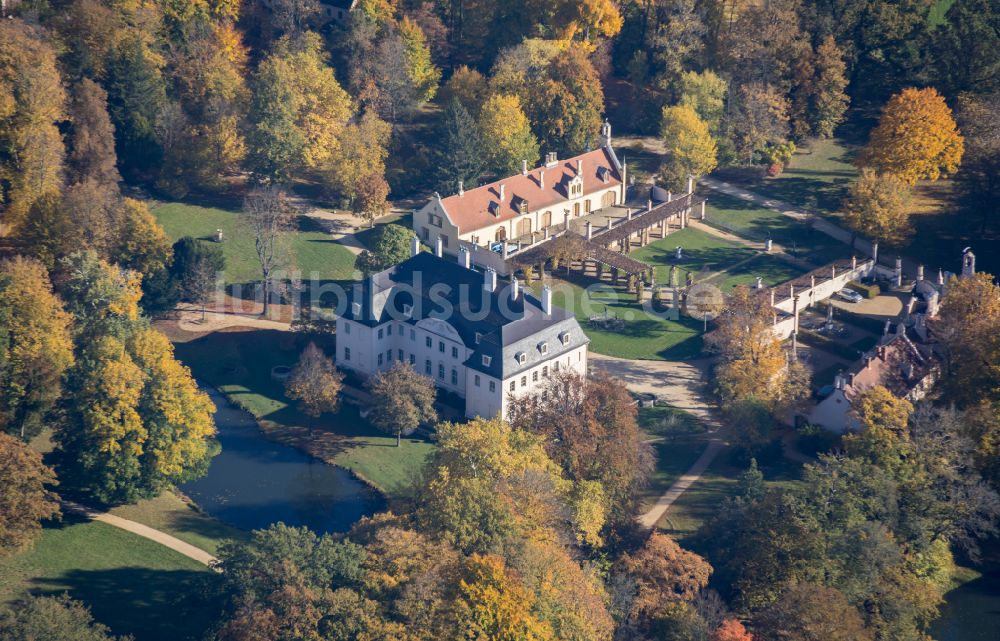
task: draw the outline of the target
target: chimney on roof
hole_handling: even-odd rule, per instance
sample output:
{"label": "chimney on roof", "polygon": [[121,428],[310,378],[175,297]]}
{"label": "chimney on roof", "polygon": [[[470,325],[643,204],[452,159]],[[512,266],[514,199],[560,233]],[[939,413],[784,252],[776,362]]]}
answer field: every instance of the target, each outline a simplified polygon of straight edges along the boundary
{"label": "chimney on roof", "polygon": [[528,162],[526,159],[522,159],[522,175],[526,176],[528,173]]}
{"label": "chimney on roof", "polygon": [[411,257],[416,257],[420,252],[420,240],[415,234],[411,239]]}
{"label": "chimney on roof", "polygon": [[545,184],[544,177],[545,173],[543,169],[539,174],[539,185],[541,189],[545,189]]}
{"label": "chimney on roof", "polygon": [[586,238],[588,241],[592,239],[592,224],[589,220],[585,222],[586,232]]}
{"label": "chimney on roof", "polygon": [[496,290],[497,282],[497,273],[492,267],[488,267],[484,272],[484,290],[491,293]]}
{"label": "chimney on roof", "polygon": [[924,280],[924,265],[920,263],[917,267],[917,280],[920,281]]}
{"label": "chimney on roof", "polygon": [[576,172],[578,176],[583,174],[582,167],[582,159],[578,158],[576,164]]}
{"label": "chimney on roof", "polygon": [[464,245],[459,248],[458,260],[459,264],[460,264],[467,269],[470,269],[471,265],[471,255],[469,251]]}
{"label": "chimney on roof", "polygon": [[611,126],[609,121],[605,120],[602,126],[601,131],[601,135],[604,140],[604,145],[610,148],[611,144]]}
{"label": "chimney on roof", "polygon": [[553,151],[553,152],[547,152],[545,166],[550,167],[554,166],[558,164],[558,160],[557,153]]}
{"label": "chimney on roof", "polygon": [[505,200],[505,185],[502,183],[500,183],[498,188],[499,190],[499,198],[500,202],[504,202]]}
{"label": "chimney on roof", "polygon": [[834,382],[834,388],[840,390],[844,390],[844,379],[842,373],[838,373],[835,377]]}
{"label": "chimney on roof", "polygon": [[443,244],[442,237],[438,234],[435,245],[435,255],[439,258],[443,256]]}
{"label": "chimney on roof", "polygon": [[848,379],[847,383],[849,386],[853,386],[855,382],[855,372],[854,374],[853,372],[848,375]]}
{"label": "chimney on roof", "polygon": [[464,181],[459,179],[458,184],[458,193],[459,197],[464,196]]}
{"label": "chimney on roof", "polygon": [[542,302],[542,310],[545,315],[550,315],[552,310],[552,288],[548,285],[544,285],[542,289],[541,304]]}
{"label": "chimney on roof", "polygon": [[511,293],[511,300],[515,301],[519,298],[520,292],[520,283],[516,277],[512,277],[510,289]]}

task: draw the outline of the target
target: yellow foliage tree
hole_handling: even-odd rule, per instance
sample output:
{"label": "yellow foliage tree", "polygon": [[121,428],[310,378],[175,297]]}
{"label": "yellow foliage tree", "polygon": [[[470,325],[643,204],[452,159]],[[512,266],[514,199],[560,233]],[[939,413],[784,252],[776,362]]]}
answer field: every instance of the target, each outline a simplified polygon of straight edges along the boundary
{"label": "yellow foliage tree", "polygon": [[28,439],[41,431],[47,413],[60,396],[62,375],[73,363],[72,339],[70,332],[71,317],[54,294],[45,267],[35,260],[18,257],[0,264],[0,430]]}
{"label": "yellow foliage tree", "polygon": [[858,160],[864,166],[870,166],[883,173],[893,173],[910,184],[923,179],[935,180],[957,172],[964,150],[964,140],[944,99],[934,88],[917,89],[908,88],[892,97],[884,108],[877,127],[871,132],[868,145]]}
{"label": "yellow foliage tree", "polygon": [[727,299],[725,308],[717,320],[717,329],[708,336],[709,344],[722,357],[716,373],[717,386],[724,406],[730,406],[738,402],[751,400],[763,403],[774,410],[797,401],[805,392],[803,383],[807,378],[803,374],[801,365],[788,362],[782,350],[781,343],[773,331],[773,311],[765,298],[745,287],[741,286],[734,289]]}
{"label": "yellow foliage tree", "polygon": [[550,626],[533,615],[534,598],[507,569],[502,558],[490,555],[473,555],[466,561],[462,579],[459,584],[459,599],[455,606],[457,623],[463,638],[481,639],[493,641],[546,641],[555,638]]}
{"label": "yellow foliage tree", "polygon": [[912,233],[908,209],[911,199],[911,189],[907,182],[894,174],[880,174],[870,168],[863,168],[858,179],[852,186],[849,194],[844,203],[844,222],[853,231],[869,239],[894,247],[903,246]]}
{"label": "yellow foliage tree", "polygon": [[557,0],[554,11],[554,26],[559,39],[572,40],[579,34],[586,43],[595,37],[602,37],[611,38],[618,34],[622,27],[623,20],[617,5],[610,0]]}
{"label": "yellow foliage tree", "polygon": [[660,174],[672,189],[679,190],[684,189],[688,175],[700,177],[712,171],[717,166],[717,145],[710,132],[709,126],[691,106],[681,105],[663,108],[660,133],[667,150],[667,155]]}
{"label": "yellow foliage tree", "polygon": [[986,399],[1000,400],[1000,290],[991,274],[977,273],[971,277],[953,278],[947,285],[938,316],[933,322],[934,334],[942,349],[945,371],[938,382],[947,398],[962,407],[974,405]]}
{"label": "yellow foliage tree", "polygon": [[121,217],[121,238],[114,255],[120,258],[121,264],[144,275],[148,276],[166,269],[172,253],[172,245],[165,231],[152,214],[145,202],[130,198],[124,198],[119,206]]}
{"label": "yellow foliage tree", "polygon": [[497,94],[490,97],[483,103],[478,120],[478,124],[489,169],[498,176],[505,176],[519,172],[523,161],[527,161],[529,167],[534,167],[539,157],[539,147],[531,128],[530,123],[522,108],[520,98],[514,95]]}
{"label": "yellow foliage tree", "polygon": [[59,124],[67,118],[66,95],[57,65],[56,52],[38,28],[30,26],[19,19],[0,20],[0,146],[5,149],[5,162],[0,163],[0,180],[9,183],[9,202],[1,223],[15,229],[23,220],[33,203],[42,196],[58,194],[62,186],[65,151]]}
{"label": "yellow foliage tree", "polygon": [[437,92],[438,87],[441,77],[441,71],[433,64],[425,36],[419,25],[408,17],[404,16],[398,26],[405,45],[409,74],[418,102],[425,102],[431,100]]}
{"label": "yellow foliage tree", "polygon": [[900,463],[899,458],[906,455],[909,449],[908,420],[914,409],[910,402],[896,396],[884,386],[875,386],[861,394],[853,403],[852,414],[862,427],[862,432],[845,436],[845,447],[851,455],[866,457],[874,463],[885,466],[889,469],[896,469]]}

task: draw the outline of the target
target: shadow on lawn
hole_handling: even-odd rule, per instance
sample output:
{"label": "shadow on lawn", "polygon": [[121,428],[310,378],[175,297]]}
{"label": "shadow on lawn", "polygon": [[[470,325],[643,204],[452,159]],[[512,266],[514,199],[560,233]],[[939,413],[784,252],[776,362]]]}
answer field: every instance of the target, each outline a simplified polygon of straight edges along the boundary
{"label": "shadow on lawn", "polygon": [[[754,255],[755,250],[741,247],[716,247],[689,249],[684,247],[681,260],[676,260],[674,248],[651,246],[646,247],[640,252],[635,252],[635,258],[662,268],[667,269],[674,265],[687,271],[694,272],[707,270],[720,271],[733,264]],[[667,278],[666,274],[657,274],[660,280]],[[663,243],[670,243],[669,235]]]}
{"label": "shadow on lawn", "polygon": [[42,578],[34,581],[31,589],[33,593],[51,595],[64,593],[87,604],[96,620],[108,626],[117,634],[132,634],[137,641],[194,641],[202,637],[221,612],[221,605],[211,596],[213,584],[221,579],[213,573],[191,570],[157,570],[135,567],[104,570],[73,570],[49,580]]}

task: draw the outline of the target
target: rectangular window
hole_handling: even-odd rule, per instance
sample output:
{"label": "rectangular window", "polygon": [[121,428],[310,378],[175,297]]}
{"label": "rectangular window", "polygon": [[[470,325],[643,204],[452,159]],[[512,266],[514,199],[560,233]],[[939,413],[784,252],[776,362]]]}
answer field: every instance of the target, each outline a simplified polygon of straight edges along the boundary
{"label": "rectangular window", "polygon": [[491,356],[486,355],[482,355],[482,365],[485,367],[489,367],[492,359]]}
{"label": "rectangular window", "polygon": [[538,380],[538,371],[534,371],[532,374],[532,382],[537,382]]}
{"label": "rectangular window", "polygon": [[399,349],[398,351],[397,349],[397,356],[398,354],[397,360],[402,361],[404,360],[404,354],[403,350]]}
{"label": "rectangular window", "polygon": [[489,391],[491,392],[495,392],[496,390],[496,385],[495,381],[490,381],[489,384]]}
{"label": "rectangular window", "polygon": [[411,329],[410,332],[410,339],[411,341],[415,341],[415,330]]}
{"label": "rectangular window", "polygon": [[345,347],[344,350],[344,360],[346,361],[350,361],[351,359],[351,352],[350,348]]}
{"label": "rectangular window", "polygon": [[380,368],[383,364],[383,355],[379,352],[377,359],[377,364]]}
{"label": "rectangular window", "polygon": [[387,326],[387,333],[389,336],[393,335],[393,327],[391,324]]}
{"label": "rectangular window", "polygon": [[527,376],[522,376],[521,379],[521,386],[522,388],[526,387],[527,383]]}
{"label": "rectangular window", "polygon": [[432,348],[433,342],[432,338],[428,336],[429,337],[425,337],[426,347],[431,348]]}
{"label": "rectangular window", "polygon": [[457,369],[453,368],[452,367],[451,374],[451,384],[453,385],[457,385],[458,383],[458,376]]}
{"label": "rectangular window", "polygon": [[381,340],[383,339],[384,335],[384,330],[383,328],[379,328],[378,333],[378,339]]}
{"label": "rectangular window", "polygon": [[480,387],[481,381],[480,376],[475,374],[474,379],[474,384],[476,387]]}
{"label": "rectangular window", "polygon": [[439,341],[439,351],[440,353],[444,353],[445,351],[445,343],[444,345],[443,341]]}
{"label": "rectangular window", "polygon": [[458,359],[458,348],[454,346],[452,348],[452,358]]}
{"label": "rectangular window", "polygon": [[350,323],[346,323],[344,324],[345,330],[345,334],[348,334],[348,336],[351,332],[351,325]]}
{"label": "rectangular window", "polygon": [[548,366],[544,366],[542,369],[542,374],[543,378],[547,378],[548,376]]}
{"label": "rectangular window", "polygon": [[445,368],[443,364],[439,362],[438,369],[438,378],[443,380],[445,377]]}
{"label": "rectangular window", "polygon": [[429,360],[425,360],[425,373],[428,377],[432,375],[432,362],[428,359]]}
{"label": "rectangular window", "polygon": [[510,391],[513,392],[516,390],[516,381],[511,380],[513,381],[510,382]]}
{"label": "rectangular window", "polygon": [[391,349],[386,351],[386,359],[387,363],[391,363],[392,359],[392,351]]}
{"label": "rectangular window", "polygon": [[423,241],[425,242],[429,241],[429,229],[426,227],[422,227],[421,230],[421,236]]}
{"label": "rectangular window", "polygon": [[411,365],[415,365],[415,355],[411,353],[410,355],[409,353],[409,362]]}
{"label": "rectangular window", "polygon": [[441,238],[443,248],[447,248],[448,246],[448,236],[444,235],[440,235],[439,238]]}
{"label": "rectangular window", "polygon": [[554,364],[553,368],[554,372],[556,372],[560,371],[560,364],[557,360]]}

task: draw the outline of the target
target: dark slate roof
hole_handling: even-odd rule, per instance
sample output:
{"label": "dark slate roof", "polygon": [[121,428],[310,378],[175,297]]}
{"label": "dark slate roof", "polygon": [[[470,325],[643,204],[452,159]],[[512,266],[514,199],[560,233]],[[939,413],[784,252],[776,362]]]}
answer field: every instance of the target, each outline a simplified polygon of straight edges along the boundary
{"label": "dark slate roof", "polygon": [[[511,301],[511,284],[499,282],[494,292],[487,292],[484,286],[485,278],[482,272],[464,268],[453,259],[442,258],[423,252],[392,268],[374,275],[350,291],[344,317],[373,327],[394,320],[416,325],[420,320],[433,318],[447,321],[473,353],[464,365],[497,378],[505,378],[589,342],[573,315],[554,304],[549,315],[543,314],[540,300],[522,286],[518,300]],[[526,361],[523,365],[517,362],[516,355],[519,351],[525,353]],[[559,337],[568,332],[569,342],[564,346]],[[549,351],[543,355],[539,345],[545,342]],[[490,365],[483,365],[483,355],[490,356]]]}

